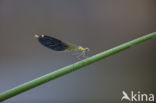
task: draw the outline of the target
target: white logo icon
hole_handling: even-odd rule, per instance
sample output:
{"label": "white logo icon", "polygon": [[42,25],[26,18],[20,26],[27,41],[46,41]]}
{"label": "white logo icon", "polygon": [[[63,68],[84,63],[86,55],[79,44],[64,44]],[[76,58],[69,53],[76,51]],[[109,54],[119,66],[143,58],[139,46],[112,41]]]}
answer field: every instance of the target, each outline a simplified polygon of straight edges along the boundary
{"label": "white logo icon", "polygon": [[124,91],[122,91],[123,97],[122,96],[121,101],[124,99],[131,101],[126,92]]}

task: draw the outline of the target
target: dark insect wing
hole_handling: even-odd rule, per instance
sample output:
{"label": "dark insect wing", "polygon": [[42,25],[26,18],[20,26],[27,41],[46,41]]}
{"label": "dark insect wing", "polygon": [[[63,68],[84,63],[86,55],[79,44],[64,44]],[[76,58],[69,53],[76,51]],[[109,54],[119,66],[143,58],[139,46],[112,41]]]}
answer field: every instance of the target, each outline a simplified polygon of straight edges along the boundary
{"label": "dark insect wing", "polygon": [[63,51],[67,49],[68,47],[68,45],[67,45],[60,40],[57,39],[49,36],[43,35],[45,36],[39,36],[38,40],[39,40],[40,43],[46,47],[56,51]]}

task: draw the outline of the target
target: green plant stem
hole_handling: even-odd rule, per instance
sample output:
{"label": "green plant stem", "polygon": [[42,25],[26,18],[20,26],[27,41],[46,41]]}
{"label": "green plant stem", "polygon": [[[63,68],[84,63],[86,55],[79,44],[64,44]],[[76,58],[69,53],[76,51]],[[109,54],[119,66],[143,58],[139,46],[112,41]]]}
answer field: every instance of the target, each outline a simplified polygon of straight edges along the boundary
{"label": "green plant stem", "polygon": [[112,55],[124,50],[139,43],[143,42],[156,36],[156,32],[154,32],[149,34],[136,39],[120,45],[111,49],[105,51],[88,58],[80,61],[68,66],[62,68],[50,73],[40,77],[33,80],[20,85],[16,87],[4,92],[0,94],[0,101],[3,101],[14,96],[31,89],[47,82],[54,79],[62,76],[71,72],[79,69],[93,63],[105,58]]}

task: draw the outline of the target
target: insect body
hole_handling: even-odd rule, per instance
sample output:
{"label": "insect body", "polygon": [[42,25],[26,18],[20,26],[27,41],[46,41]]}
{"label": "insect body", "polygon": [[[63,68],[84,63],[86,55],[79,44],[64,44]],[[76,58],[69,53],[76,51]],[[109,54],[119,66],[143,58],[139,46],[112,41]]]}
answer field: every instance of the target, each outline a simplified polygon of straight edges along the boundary
{"label": "insect body", "polygon": [[77,52],[76,55],[79,54],[77,57],[78,57],[78,58],[82,56],[82,57],[86,57],[86,52],[88,52],[91,50],[88,48],[83,48],[82,46],[78,46],[70,43],[62,42],[61,40],[45,35],[39,35],[35,34],[34,37],[37,38],[40,43],[44,46],[55,51],[76,51]]}

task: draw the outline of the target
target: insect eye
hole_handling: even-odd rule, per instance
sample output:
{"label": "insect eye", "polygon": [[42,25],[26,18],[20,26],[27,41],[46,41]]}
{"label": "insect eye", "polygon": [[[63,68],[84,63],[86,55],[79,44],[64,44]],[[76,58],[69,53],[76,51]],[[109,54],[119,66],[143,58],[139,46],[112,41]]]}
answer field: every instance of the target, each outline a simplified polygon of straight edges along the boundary
{"label": "insect eye", "polygon": [[89,51],[91,50],[88,48],[86,48],[87,53]]}

